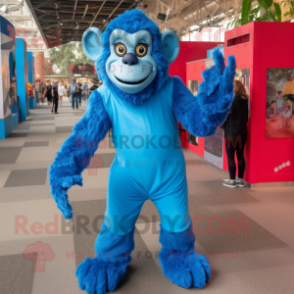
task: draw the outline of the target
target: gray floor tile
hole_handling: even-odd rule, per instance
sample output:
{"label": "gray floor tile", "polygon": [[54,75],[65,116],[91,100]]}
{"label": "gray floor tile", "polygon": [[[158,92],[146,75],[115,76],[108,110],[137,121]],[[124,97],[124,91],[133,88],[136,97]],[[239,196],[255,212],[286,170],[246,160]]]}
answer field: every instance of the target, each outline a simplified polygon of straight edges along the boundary
{"label": "gray floor tile", "polygon": [[56,133],[69,133],[67,132],[71,133],[73,129],[73,127],[71,126],[56,126]]}
{"label": "gray floor tile", "polygon": [[13,132],[11,133],[6,137],[9,138],[16,138],[23,137],[27,137],[28,133],[26,132],[19,133],[17,132]]}
{"label": "gray floor tile", "polygon": [[[239,211],[235,209],[221,211],[217,213],[213,213],[203,207],[197,207],[197,210],[192,208],[194,203],[190,203],[190,211],[193,210],[190,214],[192,218],[197,241],[205,251],[212,255],[214,251],[219,253],[228,252],[245,252],[257,250],[262,250],[288,247],[289,246],[250,218]],[[200,215],[203,219],[197,219]],[[240,230],[236,229],[240,224]]]}
{"label": "gray floor tile", "polygon": [[1,256],[0,259],[0,292],[4,294],[17,294],[15,293],[29,294],[32,292],[34,279],[34,272],[32,269],[32,261],[25,260],[22,254],[13,255]]}
{"label": "gray floor tile", "polygon": [[34,147],[45,146],[49,146],[49,141],[29,141],[31,142],[26,142],[24,143],[24,147]]}
{"label": "gray floor tile", "polygon": [[20,123],[14,126],[14,130],[29,130],[30,126],[31,126],[30,123],[26,122],[22,122],[24,123]]}
{"label": "gray floor tile", "polygon": [[4,186],[5,187],[14,187],[23,186],[40,185],[44,185],[46,181],[47,172],[47,168],[44,168],[40,169],[35,169],[17,170],[12,170]]}
{"label": "gray floor tile", "polygon": [[[74,224],[75,228],[74,235],[74,240],[75,252],[77,253],[81,252],[83,256],[87,255],[89,251],[93,251],[95,240],[100,230],[103,221],[105,210],[106,204],[106,200],[94,200],[90,201],[81,201],[72,203],[73,211],[73,220],[68,222]],[[85,230],[78,224],[84,223],[86,221]],[[81,263],[84,259],[77,259],[77,265]]]}
{"label": "gray floor tile", "polygon": [[84,114],[84,112],[80,112],[80,113],[75,112],[74,115],[75,116],[81,116],[81,118]]}
{"label": "gray floor tile", "polygon": [[21,151],[22,147],[3,147],[5,148],[0,148],[0,164],[14,164],[16,161]]}
{"label": "gray floor tile", "polygon": [[35,121],[43,121],[54,120],[54,116],[35,116],[30,120]]}
{"label": "gray floor tile", "polygon": [[231,189],[223,186],[221,181],[212,181],[198,182],[189,180],[188,182],[189,202],[191,198],[194,198],[193,203],[198,206],[220,205],[224,205],[244,203],[254,203],[259,201],[249,194],[250,190],[249,188],[237,188]]}

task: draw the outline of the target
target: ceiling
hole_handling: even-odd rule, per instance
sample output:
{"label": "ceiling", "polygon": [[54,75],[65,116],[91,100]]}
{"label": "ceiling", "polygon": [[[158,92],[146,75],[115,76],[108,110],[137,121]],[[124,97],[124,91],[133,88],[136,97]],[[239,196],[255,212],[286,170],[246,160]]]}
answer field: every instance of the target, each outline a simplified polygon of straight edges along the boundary
{"label": "ceiling", "polygon": [[64,1],[48,0],[25,0],[31,9],[32,13],[35,17],[39,29],[49,49],[72,41],[80,41],[85,30],[92,26],[98,27],[103,30],[110,21],[127,10],[133,9],[138,2],[131,0],[95,0],[68,0]]}
{"label": "ceiling", "polygon": [[[242,0],[110,0],[60,0],[25,0],[43,37],[48,48],[58,46],[73,41],[80,41],[85,30],[92,26],[98,27],[103,31],[109,22],[120,14],[130,9],[139,8],[143,10],[152,19],[159,25],[161,31],[167,29],[175,30],[179,36],[188,33],[191,26],[201,28],[205,26],[221,26],[221,22],[225,20],[229,20],[233,17],[238,17],[242,4]],[[165,15],[163,21],[158,18],[158,13]]]}

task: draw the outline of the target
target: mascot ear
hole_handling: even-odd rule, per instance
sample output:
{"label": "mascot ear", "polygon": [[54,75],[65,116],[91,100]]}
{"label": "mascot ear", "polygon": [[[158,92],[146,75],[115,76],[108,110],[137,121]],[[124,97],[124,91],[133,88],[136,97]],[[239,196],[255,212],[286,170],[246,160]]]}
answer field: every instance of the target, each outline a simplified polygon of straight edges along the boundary
{"label": "mascot ear", "polygon": [[95,27],[91,27],[85,31],[82,38],[82,43],[83,49],[87,57],[91,60],[96,62],[99,56],[101,55],[103,47],[102,38],[102,33],[100,29]]}
{"label": "mascot ear", "polygon": [[175,32],[174,32],[170,30],[165,30],[165,31],[161,33],[161,40],[165,57],[167,60],[169,64],[170,64],[175,61],[179,53],[180,47],[180,43],[178,37]]}

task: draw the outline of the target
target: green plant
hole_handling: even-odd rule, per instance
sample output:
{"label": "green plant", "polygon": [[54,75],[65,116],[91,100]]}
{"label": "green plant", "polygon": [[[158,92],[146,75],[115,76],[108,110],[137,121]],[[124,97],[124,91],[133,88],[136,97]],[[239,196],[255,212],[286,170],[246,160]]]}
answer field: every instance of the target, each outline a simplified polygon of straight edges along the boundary
{"label": "green plant", "polygon": [[82,48],[81,42],[72,42],[56,47],[49,49],[50,58],[52,63],[52,64],[57,65],[56,66],[58,70],[58,74],[63,75],[67,75],[68,73],[68,69],[69,65],[74,64],[85,62],[85,61],[91,64],[93,64],[93,62],[88,59],[85,54]]}
{"label": "green plant", "polygon": [[[228,28],[231,27],[236,27],[249,23],[253,21],[266,21],[281,22],[282,19],[282,15],[280,5],[277,3],[273,3],[273,0],[257,0],[258,4],[258,5],[252,8],[252,0],[244,0],[242,4],[242,8],[240,18],[232,21],[228,24]],[[272,10],[272,5],[274,5],[274,10]]]}
{"label": "green plant", "polygon": [[279,4],[282,4],[286,6],[288,11],[282,16],[286,17],[291,16],[292,19],[294,19],[294,1],[290,0],[286,0],[284,1],[283,1]]}

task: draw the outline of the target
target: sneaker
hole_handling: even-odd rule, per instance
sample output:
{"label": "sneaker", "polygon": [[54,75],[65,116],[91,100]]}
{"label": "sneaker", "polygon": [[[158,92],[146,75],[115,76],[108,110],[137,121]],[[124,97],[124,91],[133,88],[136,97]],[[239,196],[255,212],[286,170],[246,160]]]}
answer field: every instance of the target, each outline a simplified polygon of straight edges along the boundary
{"label": "sneaker", "polygon": [[236,182],[237,181],[224,180],[223,183],[224,186],[233,188],[237,187]]}
{"label": "sneaker", "polygon": [[230,182],[232,180],[228,179],[223,179],[223,182]]}
{"label": "sneaker", "polygon": [[244,180],[240,179],[236,180],[236,185],[239,187],[244,187],[245,185]]}
{"label": "sneaker", "polygon": [[52,108],[52,114],[53,112],[53,106]]}

